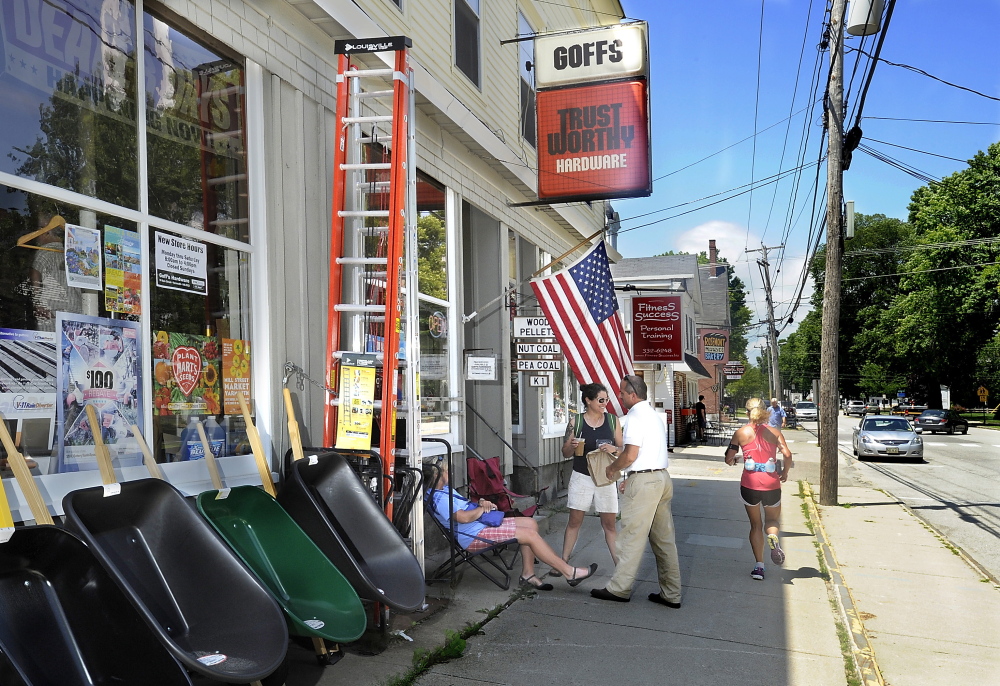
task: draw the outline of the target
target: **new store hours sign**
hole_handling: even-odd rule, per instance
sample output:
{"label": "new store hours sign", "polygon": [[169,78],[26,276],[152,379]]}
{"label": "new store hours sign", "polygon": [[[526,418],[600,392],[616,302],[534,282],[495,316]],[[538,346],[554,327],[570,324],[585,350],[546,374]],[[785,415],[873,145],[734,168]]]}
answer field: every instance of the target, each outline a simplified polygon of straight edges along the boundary
{"label": "new store hours sign", "polygon": [[680,296],[659,296],[655,297],[632,297],[632,342],[634,362],[663,362],[683,360],[682,331],[683,321],[681,315],[682,301]]}

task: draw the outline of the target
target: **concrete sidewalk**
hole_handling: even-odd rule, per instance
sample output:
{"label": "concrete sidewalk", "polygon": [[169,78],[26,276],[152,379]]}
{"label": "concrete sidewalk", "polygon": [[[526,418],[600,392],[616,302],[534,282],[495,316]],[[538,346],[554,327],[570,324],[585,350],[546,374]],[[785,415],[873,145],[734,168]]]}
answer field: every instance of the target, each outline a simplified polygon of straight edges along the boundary
{"label": "concrete sidewalk", "polygon": [[[847,507],[806,507],[797,480],[818,482],[819,451],[808,431],[788,431],[797,466],[783,492],[782,541],[788,558],[781,569],[768,563],[765,582],[749,579],[753,559],[747,538],[749,527],[738,493],[739,468],[724,465],[721,447],[686,447],[673,452],[671,468],[675,490],[673,506],[684,586],[683,607],[677,611],[649,602],[645,597],[656,589],[654,561],[648,550],[630,604],[592,600],[588,590],[605,585],[613,569],[597,517],[586,517],[573,563],[600,563],[596,576],[572,590],[563,579],[549,579],[556,589],[515,600],[467,641],[463,657],[433,666],[415,681],[422,686],[543,682],[603,686],[621,679],[631,684],[797,684],[821,686],[847,684],[845,663],[855,670],[851,644],[861,657],[866,683],[888,683],[894,686],[949,684],[993,684],[1000,681],[1000,593],[896,501],[858,481],[847,457],[842,455],[840,494]],[[380,655],[366,656],[350,645],[341,663],[318,669],[307,650],[293,648],[290,686],[321,684],[383,684],[410,671],[415,651],[445,644],[445,633],[485,619],[485,612],[512,599],[515,589],[504,592],[469,568],[455,590],[439,583],[428,588],[432,613],[410,627],[405,616],[396,619],[412,642],[398,636]],[[541,521],[549,543],[559,551],[567,514],[553,510]],[[837,622],[851,630],[845,633],[847,661],[837,634]],[[806,515],[809,511],[823,523],[813,532]]]}

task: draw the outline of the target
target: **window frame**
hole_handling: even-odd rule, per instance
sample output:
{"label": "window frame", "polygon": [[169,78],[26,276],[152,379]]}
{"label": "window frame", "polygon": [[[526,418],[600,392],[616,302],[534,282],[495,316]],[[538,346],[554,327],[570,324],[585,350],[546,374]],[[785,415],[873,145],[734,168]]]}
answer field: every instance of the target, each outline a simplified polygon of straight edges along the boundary
{"label": "window frame", "polygon": [[[453,18],[453,63],[457,70],[467,78],[478,90],[482,90],[482,0],[454,0],[452,4]],[[459,30],[459,21],[460,5],[465,7],[475,18],[474,48],[475,58],[475,77],[466,72],[464,67],[459,64],[459,41],[467,34]],[[471,6],[474,1],[477,7]]]}
{"label": "window frame", "polygon": [[[535,57],[533,40],[523,40],[518,43],[519,107],[520,131],[521,138],[537,150],[537,116],[536,112],[537,102],[537,90],[535,84]],[[523,12],[518,10],[518,30],[519,38],[536,32]],[[530,107],[526,106],[524,100],[526,88],[530,99]],[[532,66],[530,70],[525,67],[529,60]],[[524,134],[530,129],[531,138]]]}

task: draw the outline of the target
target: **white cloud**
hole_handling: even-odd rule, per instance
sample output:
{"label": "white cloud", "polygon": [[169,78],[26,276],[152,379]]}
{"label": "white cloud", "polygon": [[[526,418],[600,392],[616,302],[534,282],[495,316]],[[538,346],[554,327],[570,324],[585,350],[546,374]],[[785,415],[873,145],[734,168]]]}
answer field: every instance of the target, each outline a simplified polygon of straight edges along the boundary
{"label": "white cloud", "polygon": [[[752,324],[763,321],[768,317],[762,275],[756,260],[761,258],[761,252],[745,253],[746,249],[759,249],[762,240],[759,235],[743,226],[732,222],[713,220],[694,227],[677,235],[674,241],[674,251],[696,254],[708,251],[709,240],[715,239],[720,257],[726,258],[747,288],[747,304],[753,313]],[[800,250],[789,248],[782,257],[781,250],[769,250],[768,255],[776,318],[788,317],[797,294],[805,257]],[[802,296],[802,303],[794,315],[795,323],[786,327],[780,335],[784,337],[793,331],[809,309],[808,301],[812,291],[812,282],[809,278]],[[752,360],[755,354],[752,348],[765,342],[766,326],[750,329],[748,354]]]}

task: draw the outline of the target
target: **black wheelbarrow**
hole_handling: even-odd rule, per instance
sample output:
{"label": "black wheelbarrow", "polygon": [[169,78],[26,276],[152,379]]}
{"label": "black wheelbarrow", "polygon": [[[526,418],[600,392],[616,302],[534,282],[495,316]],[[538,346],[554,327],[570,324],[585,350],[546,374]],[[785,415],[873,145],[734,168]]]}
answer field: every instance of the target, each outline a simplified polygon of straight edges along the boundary
{"label": "black wheelbarrow", "polygon": [[278,502],[346,578],[362,599],[380,603],[398,611],[411,612],[422,608],[425,592],[424,578],[420,565],[404,540],[373,498],[345,457],[334,451],[313,454],[307,447],[305,458],[287,463],[284,483],[278,495]]}
{"label": "black wheelbarrow", "polygon": [[119,587],[83,542],[70,533],[53,526],[35,526],[17,529],[9,541],[0,545],[0,653],[0,684],[87,686],[99,684],[140,684],[152,686],[191,685],[186,672],[161,644]]}
{"label": "black wheelbarrow", "polygon": [[234,684],[261,680],[279,668],[285,659],[288,635],[282,611],[270,594],[211,527],[172,485],[152,478],[121,484],[120,494],[107,496],[105,488],[82,489],[68,494],[63,502],[68,525],[82,535],[106,569],[115,577],[163,645],[188,669],[216,680]]}

